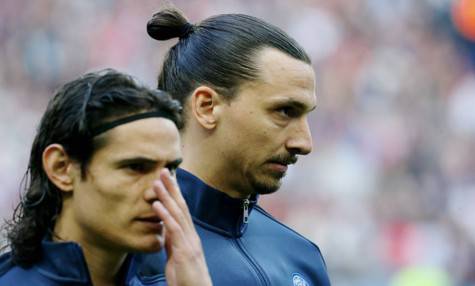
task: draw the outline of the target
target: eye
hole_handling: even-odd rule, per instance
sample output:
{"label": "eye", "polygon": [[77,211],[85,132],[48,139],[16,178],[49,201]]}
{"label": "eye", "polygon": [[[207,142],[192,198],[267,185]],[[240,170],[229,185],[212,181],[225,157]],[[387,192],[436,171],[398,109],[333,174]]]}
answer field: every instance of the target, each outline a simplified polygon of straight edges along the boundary
{"label": "eye", "polygon": [[176,173],[176,168],[168,168],[170,172],[170,173],[173,177]]}
{"label": "eye", "polygon": [[136,173],[144,174],[150,172],[153,168],[153,164],[147,163],[142,163],[139,162],[135,163],[130,163],[123,166],[124,168],[133,172]]}
{"label": "eye", "polygon": [[176,173],[176,171],[181,162],[181,158],[180,160],[177,160],[166,165],[165,167],[169,170],[171,175],[175,175]]}
{"label": "eye", "polygon": [[173,177],[176,173],[176,169],[179,167],[176,165],[169,165],[165,167],[170,171],[170,173]]}
{"label": "eye", "polygon": [[297,117],[299,116],[299,112],[294,107],[288,106],[284,106],[277,108],[276,111],[277,112],[282,116],[288,118],[292,118]]}

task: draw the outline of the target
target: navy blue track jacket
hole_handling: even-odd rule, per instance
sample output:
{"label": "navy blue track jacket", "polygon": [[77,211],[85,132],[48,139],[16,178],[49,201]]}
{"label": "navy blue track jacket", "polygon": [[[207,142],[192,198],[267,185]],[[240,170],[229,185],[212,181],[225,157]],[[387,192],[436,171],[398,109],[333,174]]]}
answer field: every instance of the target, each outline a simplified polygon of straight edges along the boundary
{"label": "navy blue track jacket", "polygon": [[[318,247],[307,239],[277,221],[256,204],[258,198],[248,200],[234,199],[219,191],[212,188],[190,173],[180,169],[177,172],[178,182],[190,210],[204,249],[206,259],[214,286],[329,286],[330,284],[324,261]],[[27,270],[10,264],[8,254],[0,257],[0,285],[49,285],[90,285],[89,276],[82,257],[82,253],[76,244],[70,250],[46,251],[47,255],[39,265],[46,265],[46,267],[36,267]],[[166,259],[164,251],[158,253],[145,255],[135,254],[130,262],[126,282],[130,285],[166,285],[164,270]]]}
{"label": "navy blue track jacket", "polygon": [[[82,251],[79,245],[73,242],[63,242],[59,243],[45,240],[42,243],[43,254],[41,260],[28,268],[23,268],[12,263],[11,258],[11,253],[7,253],[0,256],[0,285],[10,286],[91,286],[92,283],[87,265]],[[125,262],[121,272],[124,277],[120,285],[131,286],[135,286],[160,285],[160,275],[147,275],[146,277],[140,274],[144,270],[138,269],[139,265],[147,266],[141,262],[142,256],[129,255]]]}
{"label": "navy blue track jacket", "polygon": [[256,197],[249,200],[233,199],[224,193],[212,188],[190,173],[181,169],[177,169],[177,179],[192,216],[203,246],[206,259],[214,286],[271,286],[329,286],[330,284],[324,261],[318,247],[305,238],[276,220],[256,204]]}

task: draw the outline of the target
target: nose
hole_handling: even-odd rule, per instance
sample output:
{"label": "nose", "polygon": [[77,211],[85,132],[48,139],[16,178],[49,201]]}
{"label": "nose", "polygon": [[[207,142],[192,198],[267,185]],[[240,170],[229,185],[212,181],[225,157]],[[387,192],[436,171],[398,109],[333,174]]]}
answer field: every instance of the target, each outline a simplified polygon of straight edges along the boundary
{"label": "nose", "polygon": [[303,117],[292,126],[293,129],[286,143],[286,147],[289,152],[293,154],[300,155],[305,155],[309,154],[312,150],[312,144],[313,144],[310,130],[307,118]]}
{"label": "nose", "polygon": [[149,185],[145,190],[143,194],[144,196],[145,201],[151,204],[152,203],[158,199],[158,198],[152,186],[153,184],[154,183],[150,184]]}
{"label": "nose", "polygon": [[158,198],[154,190],[153,189],[153,185],[156,180],[159,180],[160,176],[160,170],[161,172],[162,168],[157,168],[157,171],[153,173],[150,174],[150,178],[147,178],[146,183],[145,182],[146,186],[144,193],[143,193],[145,201],[152,203],[158,199]]}

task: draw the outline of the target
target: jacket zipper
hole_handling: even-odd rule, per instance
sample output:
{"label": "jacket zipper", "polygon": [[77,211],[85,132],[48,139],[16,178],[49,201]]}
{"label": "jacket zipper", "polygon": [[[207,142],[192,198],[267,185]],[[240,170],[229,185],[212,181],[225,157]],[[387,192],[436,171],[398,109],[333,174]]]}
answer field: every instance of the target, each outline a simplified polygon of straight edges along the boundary
{"label": "jacket zipper", "polygon": [[260,282],[259,286],[260,285],[270,285],[265,281],[267,281],[265,277],[264,276],[263,272],[257,264],[252,260],[250,256],[244,248],[244,246],[240,239],[241,238],[236,238],[235,240],[238,247],[241,252],[248,262],[249,264],[256,274],[258,279]]}
{"label": "jacket zipper", "polygon": [[[261,285],[268,285],[267,281],[265,277],[261,268],[252,260],[250,256],[245,249],[244,246],[239,237],[235,237],[235,241],[239,249],[246,259],[251,267],[255,272],[258,278],[261,283]],[[243,200],[243,223],[247,225],[249,218],[249,208],[250,202],[249,198],[247,198]],[[237,229],[239,232],[241,228],[238,223],[238,227]]]}
{"label": "jacket zipper", "polygon": [[245,200],[244,198],[243,205],[243,223],[246,224],[248,223],[249,213],[249,206],[250,202],[248,198],[246,198]]}

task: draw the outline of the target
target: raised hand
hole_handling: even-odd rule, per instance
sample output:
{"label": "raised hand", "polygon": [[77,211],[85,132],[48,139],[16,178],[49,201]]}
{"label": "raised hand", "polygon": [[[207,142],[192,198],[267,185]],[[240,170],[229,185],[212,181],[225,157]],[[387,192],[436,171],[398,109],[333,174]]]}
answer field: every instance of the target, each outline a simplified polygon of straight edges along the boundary
{"label": "raised hand", "polygon": [[153,207],[163,222],[165,230],[165,247],[168,258],[165,271],[168,286],[207,286],[212,285],[205,260],[200,239],[195,230],[190,213],[176,181],[170,174],[167,168],[160,173],[160,180],[155,181],[153,188],[157,195],[158,201],[153,202]]}

